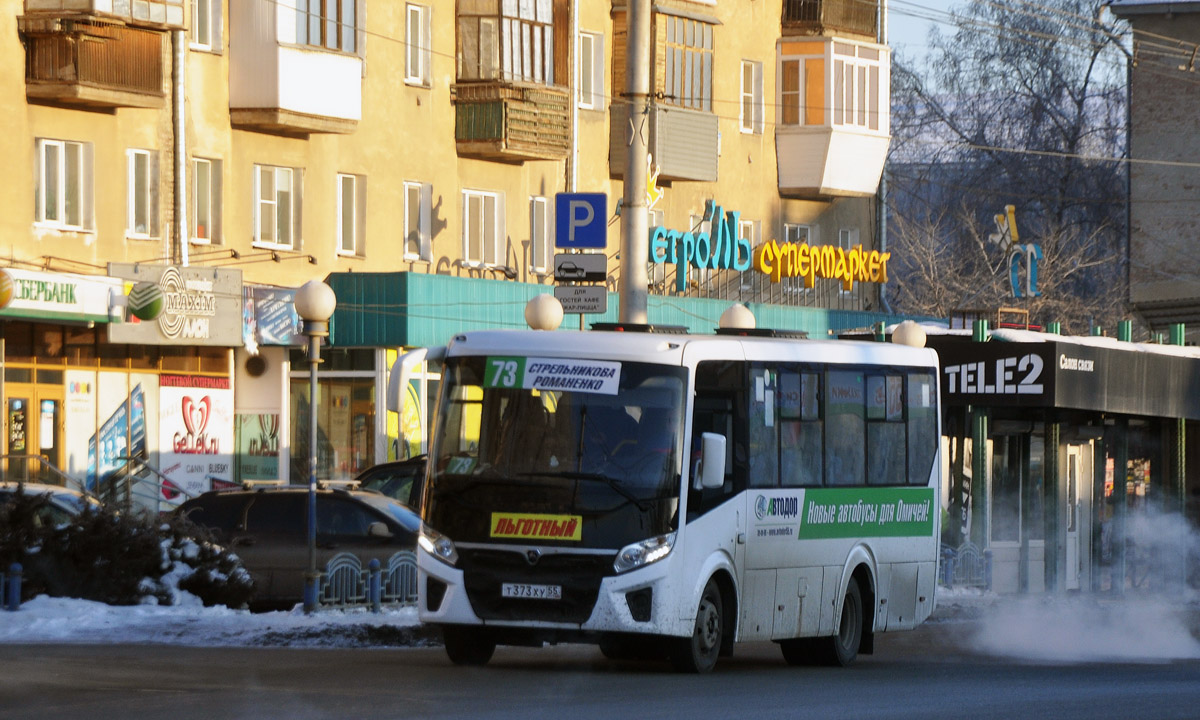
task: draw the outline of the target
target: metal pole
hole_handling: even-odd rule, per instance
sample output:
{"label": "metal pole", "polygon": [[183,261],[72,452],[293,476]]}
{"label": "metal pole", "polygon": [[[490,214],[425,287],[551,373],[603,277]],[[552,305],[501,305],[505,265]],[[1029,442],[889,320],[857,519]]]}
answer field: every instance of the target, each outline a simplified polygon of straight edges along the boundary
{"label": "metal pole", "polygon": [[314,322],[306,321],[305,330],[309,337],[308,361],[310,369],[309,460],[309,482],[307,512],[308,569],[305,575],[304,596],[304,613],[311,613],[317,608],[317,580],[319,576],[316,564],[316,519],[317,447],[317,394],[318,390],[317,369],[320,360],[319,356],[320,336]]}
{"label": "metal pole", "polygon": [[648,135],[650,131],[649,75],[651,11],[650,0],[630,0],[627,6],[627,47],[626,98],[629,104],[628,124],[626,130],[628,141],[621,219],[621,275],[619,320],[623,322],[644,324],[648,322],[647,308],[648,300],[648,218],[646,197],[648,164]]}

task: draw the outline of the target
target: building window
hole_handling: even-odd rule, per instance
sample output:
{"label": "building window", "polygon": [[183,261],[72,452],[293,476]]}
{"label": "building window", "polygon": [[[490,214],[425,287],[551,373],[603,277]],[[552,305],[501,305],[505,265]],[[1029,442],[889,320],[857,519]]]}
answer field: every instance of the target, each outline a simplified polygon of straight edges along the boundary
{"label": "building window", "polygon": [[603,35],[582,31],[579,35],[578,69],[579,107],[583,109],[596,110],[604,109]]}
{"label": "building window", "polygon": [[465,264],[472,266],[496,266],[501,264],[502,212],[502,196],[495,193],[463,190],[463,219],[464,239],[463,256]]}
{"label": "building window", "polygon": [[[690,271],[689,276],[690,282],[694,284],[701,290],[711,290],[713,271],[710,267],[697,268],[693,267]],[[705,215],[689,215],[689,226],[693,235],[705,234],[712,238],[712,219],[705,219]]]}
{"label": "building window", "polygon": [[404,259],[408,261],[431,261],[430,219],[431,215],[431,185],[405,181],[404,186],[404,210],[405,216]]}
{"label": "building window", "polygon": [[129,149],[127,155],[127,237],[136,238],[149,238],[158,236],[158,179],[157,152],[137,149]]}
{"label": "building window", "polygon": [[[844,251],[848,252],[859,244],[859,229],[846,229],[844,228],[839,230],[838,241],[838,246]],[[838,282],[839,292],[844,295],[849,294],[854,290],[847,290],[841,282]]]}
{"label": "building window", "polygon": [[92,147],[90,143],[45,139],[38,139],[36,143],[37,161],[37,174],[35,192],[35,219],[38,224],[70,230],[87,230],[93,228],[92,195]]}
{"label": "building window", "polygon": [[254,218],[254,244],[273,249],[297,249],[299,236],[299,213],[301,204],[300,189],[300,173],[297,169],[262,165],[256,165],[254,180],[255,213]]}
{"label": "building window", "polygon": [[713,26],[699,21],[675,16],[657,15],[667,25],[665,53],[665,103],[712,112]]}
{"label": "building window", "polygon": [[426,6],[407,3],[405,38],[406,43],[405,66],[405,80],[407,84],[428,87],[431,81],[430,69],[431,59],[431,9]]}
{"label": "building window", "polygon": [[552,271],[549,254],[549,205],[546,197],[532,197],[530,203],[530,257],[532,269],[536,272],[547,273]]}
{"label": "building window", "polygon": [[503,79],[510,81],[523,81],[551,85],[555,82],[555,57],[553,0],[525,0],[521,2],[505,1],[496,15],[495,3],[479,4],[480,9],[461,4],[458,13],[459,53],[457,77],[462,81]]}
{"label": "building window", "polygon": [[761,134],[763,130],[763,92],[762,63],[743,60],[741,64],[741,99],[739,116],[740,128],[743,133]]}
{"label": "building window", "polygon": [[810,226],[804,225],[785,223],[783,226],[784,231],[783,233],[785,242],[794,243],[807,243],[812,244],[811,239],[812,231]]}
{"label": "building window", "polygon": [[[779,85],[780,125],[822,125],[847,126],[887,133],[887,122],[881,111],[887,103],[889,59],[887,49],[872,45],[864,45],[840,41],[785,41],[780,44]],[[826,88],[831,88],[830,99],[826,99]]]}
{"label": "building window", "polygon": [[316,46],[351,53],[357,52],[357,0],[297,0],[297,44]]}
{"label": "building window", "polygon": [[195,244],[221,243],[221,160],[195,157],[192,161],[192,213],[191,238]]}
{"label": "building window", "polygon": [[191,35],[191,48],[196,50],[215,51],[221,49],[221,0],[192,0]]}
{"label": "building window", "polygon": [[360,256],[364,255],[366,177],[361,175],[345,174],[337,174],[337,215],[338,219],[337,236],[337,254]]}

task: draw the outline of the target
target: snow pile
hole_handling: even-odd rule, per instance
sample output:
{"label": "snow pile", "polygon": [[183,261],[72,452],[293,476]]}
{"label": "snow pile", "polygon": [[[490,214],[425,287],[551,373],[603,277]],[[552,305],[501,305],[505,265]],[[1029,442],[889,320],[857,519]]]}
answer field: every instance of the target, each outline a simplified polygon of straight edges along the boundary
{"label": "snow pile", "polygon": [[420,626],[415,607],[385,609],[377,614],[364,609],[342,610],[321,610],[308,616],[299,608],[283,612],[257,613],[220,607],[205,607],[193,596],[180,592],[182,604],[170,606],[153,605],[113,606],[91,601],[40,596],[23,604],[17,612],[0,611],[0,644],[31,643],[100,643],[163,644],[197,646],[292,646],[317,647],[399,646],[420,645],[428,642],[432,634]]}

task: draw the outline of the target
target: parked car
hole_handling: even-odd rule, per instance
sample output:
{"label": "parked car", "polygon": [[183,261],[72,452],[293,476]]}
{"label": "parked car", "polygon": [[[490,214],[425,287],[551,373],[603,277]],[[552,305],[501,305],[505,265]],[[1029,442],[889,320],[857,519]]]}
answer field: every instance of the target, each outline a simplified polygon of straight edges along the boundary
{"label": "parked car", "polygon": [[382,463],[363,470],[355,479],[362,489],[375,490],[399,501],[419,514],[423,492],[427,455],[420,455],[409,459]]}
{"label": "parked car", "polygon": [[[255,582],[255,590],[249,604],[252,610],[289,608],[303,601],[304,575],[308,567],[307,520],[308,487],[300,485],[276,485],[210,491],[182,503],[175,513],[212,532],[214,541],[236,553]],[[375,491],[323,486],[316,492],[316,557],[318,570],[323,570],[331,558],[340,553],[353,553],[365,568],[372,559],[378,559],[385,568],[394,553],[414,550],[420,519],[412,510],[393,499]]]}
{"label": "parked car", "polygon": [[100,502],[94,497],[77,490],[61,486],[35,483],[0,482],[0,507],[10,501],[22,489],[27,496],[48,495],[48,502],[38,512],[38,521],[46,525],[59,526],[70,524],[74,518],[81,514],[87,509],[98,510],[102,507]]}

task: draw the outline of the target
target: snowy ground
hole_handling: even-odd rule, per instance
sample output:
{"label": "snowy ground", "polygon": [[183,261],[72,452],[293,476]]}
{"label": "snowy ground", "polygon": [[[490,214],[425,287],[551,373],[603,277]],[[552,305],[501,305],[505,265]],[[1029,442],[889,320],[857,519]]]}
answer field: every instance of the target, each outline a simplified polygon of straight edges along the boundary
{"label": "snowy ground", "polygon": [[41,596],[23,604],[17,612],[0,611],[0,644],[31,643],[105,643],[164,644],[199,646],[283,646],[306,647],[403,646],[427,644],[432,633],[420,626],[415,607],[386,610],[377,614],[364,610],[323,610],[308,616],[299,608],[289,612],[252,613],[222,607],[206,608],[197,602],[174,606],[147,605],[119,607],[88,601]]}

